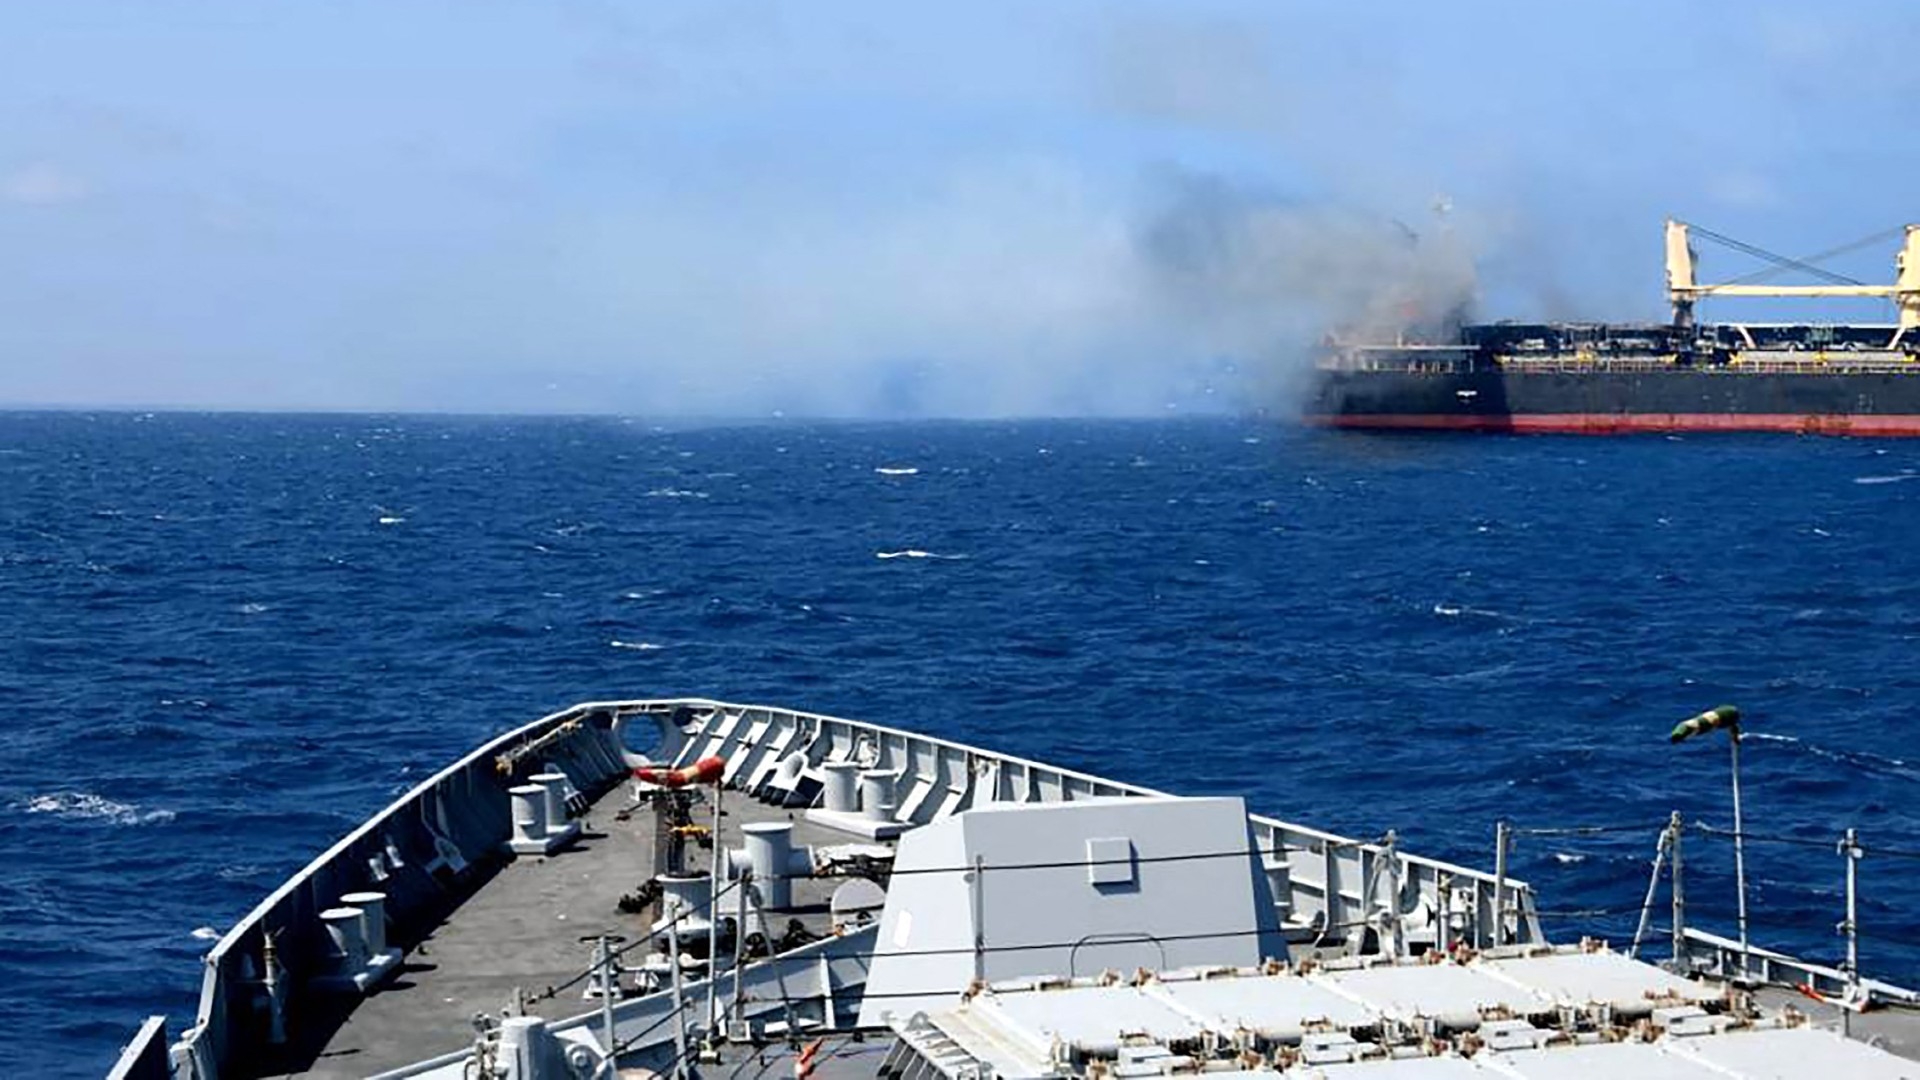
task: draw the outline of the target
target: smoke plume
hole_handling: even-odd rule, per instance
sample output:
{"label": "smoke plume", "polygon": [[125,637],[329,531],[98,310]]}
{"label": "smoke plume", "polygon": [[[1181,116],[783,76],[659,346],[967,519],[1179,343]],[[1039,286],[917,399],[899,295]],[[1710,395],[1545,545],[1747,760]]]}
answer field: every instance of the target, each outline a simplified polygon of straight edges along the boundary
{"label": "smoke plume", "polygon": [[1471,315],[1478,291],[1474,248],[1444,200],[1437,200],[1429,217],[1415,225],[1341,205],[1271,194],[1213,175],[1170,171],[1159,178],[1157,207],[1140,226],[1138,247],[1154,302],[1203,349],[1239,358],[1249,376],[1243,389],[1253,407],[1283,406],[1272,397],[1299,387],[1315,348],[1329,339],[1385,343],[1404,340],[1442,340]]}

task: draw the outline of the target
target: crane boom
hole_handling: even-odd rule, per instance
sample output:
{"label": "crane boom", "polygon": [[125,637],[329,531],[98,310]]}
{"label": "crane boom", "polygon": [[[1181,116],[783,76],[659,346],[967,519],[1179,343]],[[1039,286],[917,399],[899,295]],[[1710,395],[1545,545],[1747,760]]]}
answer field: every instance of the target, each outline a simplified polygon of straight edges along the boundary
{"label": "crane boom", "polygon": [[1698,299],[1709,296],[1824,298],[1845,297],[1886,297],[1894,299],[1899,309],[1899,326],[1904,330],[1920,328],[1920,224],[1906,224],[1902,246],[1895,259],[1896,279],[1892,285],[1804,285],[1701,284],[1695,281],[1694,257],[1687,223],[1668,218],[1665,239],[1667,284],[1675,326],[1690,326],[1693,322],[1693,306]]}

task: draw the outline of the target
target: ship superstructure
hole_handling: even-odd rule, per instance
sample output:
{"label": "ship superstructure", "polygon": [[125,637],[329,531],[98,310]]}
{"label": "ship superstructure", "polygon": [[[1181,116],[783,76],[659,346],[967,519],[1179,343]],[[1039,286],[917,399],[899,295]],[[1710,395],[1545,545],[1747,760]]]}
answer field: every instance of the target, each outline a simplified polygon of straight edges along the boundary
{"label": "ship superstructure", "polygon": [[560,712],[486,743],[388,806],[271,894],[213,946],[195,1021],[170,1049],[158,1017],[143,1027],[113,1075],[213,1079],[284,1075],[582,1080],[599,1076],[992,1077],[1143,1077],[1203,1073],[1345,1078],[1913,1076],[1920,1073],[1920,1018],[1892,1007],[1920,1003],[1914,992],[1709,934],[1687,923],[1675,822],[1671,927],[1612,946],[1590,938],[1550,943],[1528,883],[1402,851],[1393,834],[1361,840],[1250,813],[1238,797],[1185,798],[891,728],[778,708],[675,699],[595,703]]}
{"label": "ship superstructure", "polygon": [[[1608,433],[1644,431],[1735,430],[1920,436],[1920,226],[1903,226],[1892,285],[1865,284],[1828,273],[1807,260],[1780,257],[1671,219],[1664,235],[1670,323],[1504,323],[1466,324],[1442,341],[1328,341],[1304,412],[1310,423],[1352,428]],[[1886,298],[1899,314],[1894,324],[1699,323],[1694,313],[1698,302],[1709,297],[1822,298]],[[1832,278],[1818,285],[1763,284],[1748,280],[1703,285],[1696,277],[1692,236],[1698,232],[1763,256],[1779,267]]]}

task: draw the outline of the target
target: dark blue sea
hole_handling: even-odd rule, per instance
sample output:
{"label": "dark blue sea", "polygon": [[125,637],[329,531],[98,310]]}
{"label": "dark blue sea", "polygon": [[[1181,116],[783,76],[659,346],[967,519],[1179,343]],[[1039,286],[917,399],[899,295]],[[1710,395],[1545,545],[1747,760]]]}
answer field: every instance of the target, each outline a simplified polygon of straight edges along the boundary
{"label": "dark blue sea", "polygon": [[[1844,863],[1827,845],[1852,824],[1874,850],[1862,867],[1863,965],[1895,982],[1920,980],[1920,688],[1920,443],[1779,437],[1618,438],[1384,437],[1305,432],[1251,420],[661,426],[626,420],[19,413],[0,417],[0,847],[0,1022],[17,1075],[99,1075],[145,1013],[189,1024],[208,939],[361,818],[482,738],[580,699],[691,694],[779,703],[905,726],[1177,792],[1244,794],[1256,810],[1360,836],[1396,829],[1404,849],[1490,867],[1496,818],[1526,826],[1645,825],[1593,838],[1522,836],[1514,867],[1542,896],[1550,916],[1556,933],[1631,936],[1659,824],[1672,808],[1721,826],[1730,822],[1725,739],[1669,746],[1673,721],[1726,700],[1744,708],[1747,821],[1751,845],[1755,939],[1819,958],[1838,957]],[[1731,933],[1731,855],[1722,839],[1688,836],[1692,915]]]}

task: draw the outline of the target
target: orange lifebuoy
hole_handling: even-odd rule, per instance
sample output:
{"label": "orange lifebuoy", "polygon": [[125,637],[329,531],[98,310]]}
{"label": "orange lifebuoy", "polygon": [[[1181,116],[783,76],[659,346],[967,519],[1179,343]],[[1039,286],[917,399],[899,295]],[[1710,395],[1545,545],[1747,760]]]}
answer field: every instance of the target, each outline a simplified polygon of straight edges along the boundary
{"label": "orange lifebuoy", "polygon": [[643,766],[633,770],[634,777],[641,781],[669,788],[677,788],[699,784],[720,782],[726,766],[725,759],[718,756],[708,756],[690,765],[677,769],[666,769],[654,766]]}

